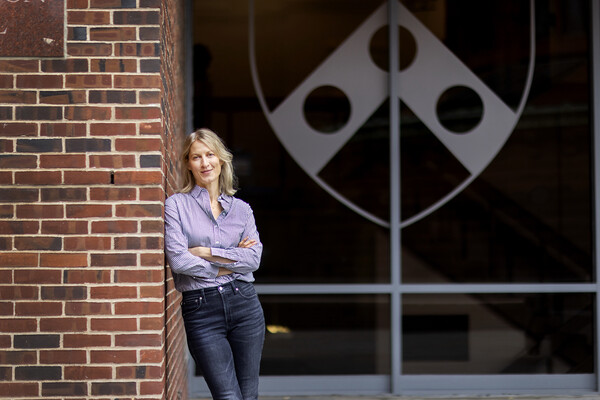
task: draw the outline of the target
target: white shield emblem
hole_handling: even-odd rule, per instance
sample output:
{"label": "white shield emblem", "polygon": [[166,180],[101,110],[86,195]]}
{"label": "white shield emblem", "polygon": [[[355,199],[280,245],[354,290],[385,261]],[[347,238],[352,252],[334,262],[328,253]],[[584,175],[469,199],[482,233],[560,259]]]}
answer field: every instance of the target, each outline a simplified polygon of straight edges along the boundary
{"label": "white shield emblem", "polygon": [[[261,106],[274,132],[292,157],[310,177],[335,198],[364,217],[382,226],[389,227],[389,223],[348,200],[320,178],[318,174],[360,128],[371,115],[388,97],[388,72],[378,67],[368,55],[371,38],[381,28],[387,26],[387,7],[385,3],[374,12],[287,97],[272,112],[267,106],[258,77],[254,49],[253,1],[250,1],[250,59],[253,83]],[[534,1],[530,0],[530,57],[526,82],[518,107],[514,110],[506,104],[408,10],[398,2],[398,24],[412,34],[417,48],[416,57],[408,67],[398,72],[400,98],[460,163],[469,172],[469,177],[432,205],[401,223],[403,227],[422,219],[446,203],[460,192],[478,176],[498,153],[514,129],[523,111],[532,81],[535,47]],[[351,113],[345,125],[334,133],[325,135],[313,129],[304,117],[303,110],[305,100],[312,91],[322,86],[332,86],[344,92],[350,103]],[[483,114],[478,124],[468,132],[458,135],[441,124],[436,111],[436,105],[443,93],[454,87],[465,87],[477,94],[483,106]]]}

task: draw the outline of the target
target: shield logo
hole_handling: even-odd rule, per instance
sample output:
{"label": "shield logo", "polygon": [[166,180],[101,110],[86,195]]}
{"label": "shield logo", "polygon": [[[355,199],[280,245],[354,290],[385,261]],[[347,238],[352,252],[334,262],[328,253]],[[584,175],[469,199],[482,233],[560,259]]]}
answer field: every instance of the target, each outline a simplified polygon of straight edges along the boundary
{"label": "shield logo", "polygon": [[[300,167],[329,194],[362,216],[384,227],[389,227],[391,223],[348,199],[318,175],[388,97],[389,72],[383,69],[369,55],[369,47],[374,34],[389,23],[386,1],[362,23],[274,109],[269,109],[258,77],[254,38],[254,2],[250,0],[250,60],[253,84],[262,109],[274,132],[287,151]],[[529,59],[527,75],[521,97],[516,107],[509,106],[454,54],[408,9],[399,1],[397,20],[399,26],[410,33],[416,47],[415,57],[407,67],[396,72],[400,99],[429,130],[467,172],[467,177],[446,194],[423,210],[401,221],[401,227],[407,226],[425,217],[448,202],[464,189],[483,171],[499,152],[513,131],[523,111],[532,83],[535,53],[535,16],[534,1],[530,0]],[[318,131],[306,120],[303,110],[307,97],[315,90],[323,87],[334,87],[345,95],[349,103],[350,114],[342,127],[326,135]],[[482,113],[477,123],[466,132],[458,134],[440,120],[438,106],[441,96],[455,88],[466,88],[475,95],[482,107]]]}

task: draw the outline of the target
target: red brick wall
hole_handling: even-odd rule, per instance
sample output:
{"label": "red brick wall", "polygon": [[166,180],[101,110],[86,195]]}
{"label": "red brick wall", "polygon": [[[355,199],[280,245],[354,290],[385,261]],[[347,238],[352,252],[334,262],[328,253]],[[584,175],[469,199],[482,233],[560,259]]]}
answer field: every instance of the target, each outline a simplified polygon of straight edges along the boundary
{"label": "red brick wall", "polygon": [[166,279],[163,244],[163,207],[166,187],[173,187],[169,156],[180,127],[162,122],[181,116],[177,96],[178,80],[165,85],[161,77],[164,47],[177,47],[178,36],[172,32],[165,34],[161,20],[168,7],[162,7],[160,0],[66,0],[67,52],[65,59],[0,59],[0,261],[0,398],[69,398],[176,399],[180,391],[185,397],[185,366],[182,335],[171,280]]}
{"label": "red brick wall", "polygon": [[[185,132],[185,107],[183,101],[185,97],[184,70],[185,61],[183,41],[184,29],[184,0],[163,0],[162,4],[161,35],[161,41],[164,45],[161,55],[161,72],[163,88],[161,102],[163,114],[164,170],[167,195],[171,195],[178,186],[178,177],[179,165],[178,158]],[[181,300],[180,294],[175,290],[170,269],[167,269],[166,280],[166,308],[165,312],[167,357],[166,363],[167,381],[167,399],[187,399],[187,355],[185,333],[183,329],[179,304]]]}

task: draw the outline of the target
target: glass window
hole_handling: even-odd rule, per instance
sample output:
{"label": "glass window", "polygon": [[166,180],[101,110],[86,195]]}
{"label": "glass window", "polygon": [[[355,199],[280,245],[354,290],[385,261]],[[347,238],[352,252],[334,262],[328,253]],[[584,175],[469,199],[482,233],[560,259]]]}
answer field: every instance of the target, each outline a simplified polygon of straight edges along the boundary
{"label": "glass window", "polygon": [[390,365],[389,296],[383,295],[262,295],[261,300],[265,313],[267,332],[261,367],[261,375],[349,375],[390,374]]}
{"label": "glass window", "polygon": [[592,373],[594,369],[594,297],[590,294],[472,294],[450,295],[446,294],[408,295],[403,296],[403,372],[407,374],[573,374]]}

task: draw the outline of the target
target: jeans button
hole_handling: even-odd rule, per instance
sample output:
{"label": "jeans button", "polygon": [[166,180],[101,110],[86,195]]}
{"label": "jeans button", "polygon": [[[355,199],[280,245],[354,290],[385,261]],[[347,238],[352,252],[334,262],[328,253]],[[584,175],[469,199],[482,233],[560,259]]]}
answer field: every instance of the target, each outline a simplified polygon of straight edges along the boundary
{"label": "jeans button", "polygon": [[218,287],[219,292],[222,292],[223,291],[223,287],[221,286]]}

